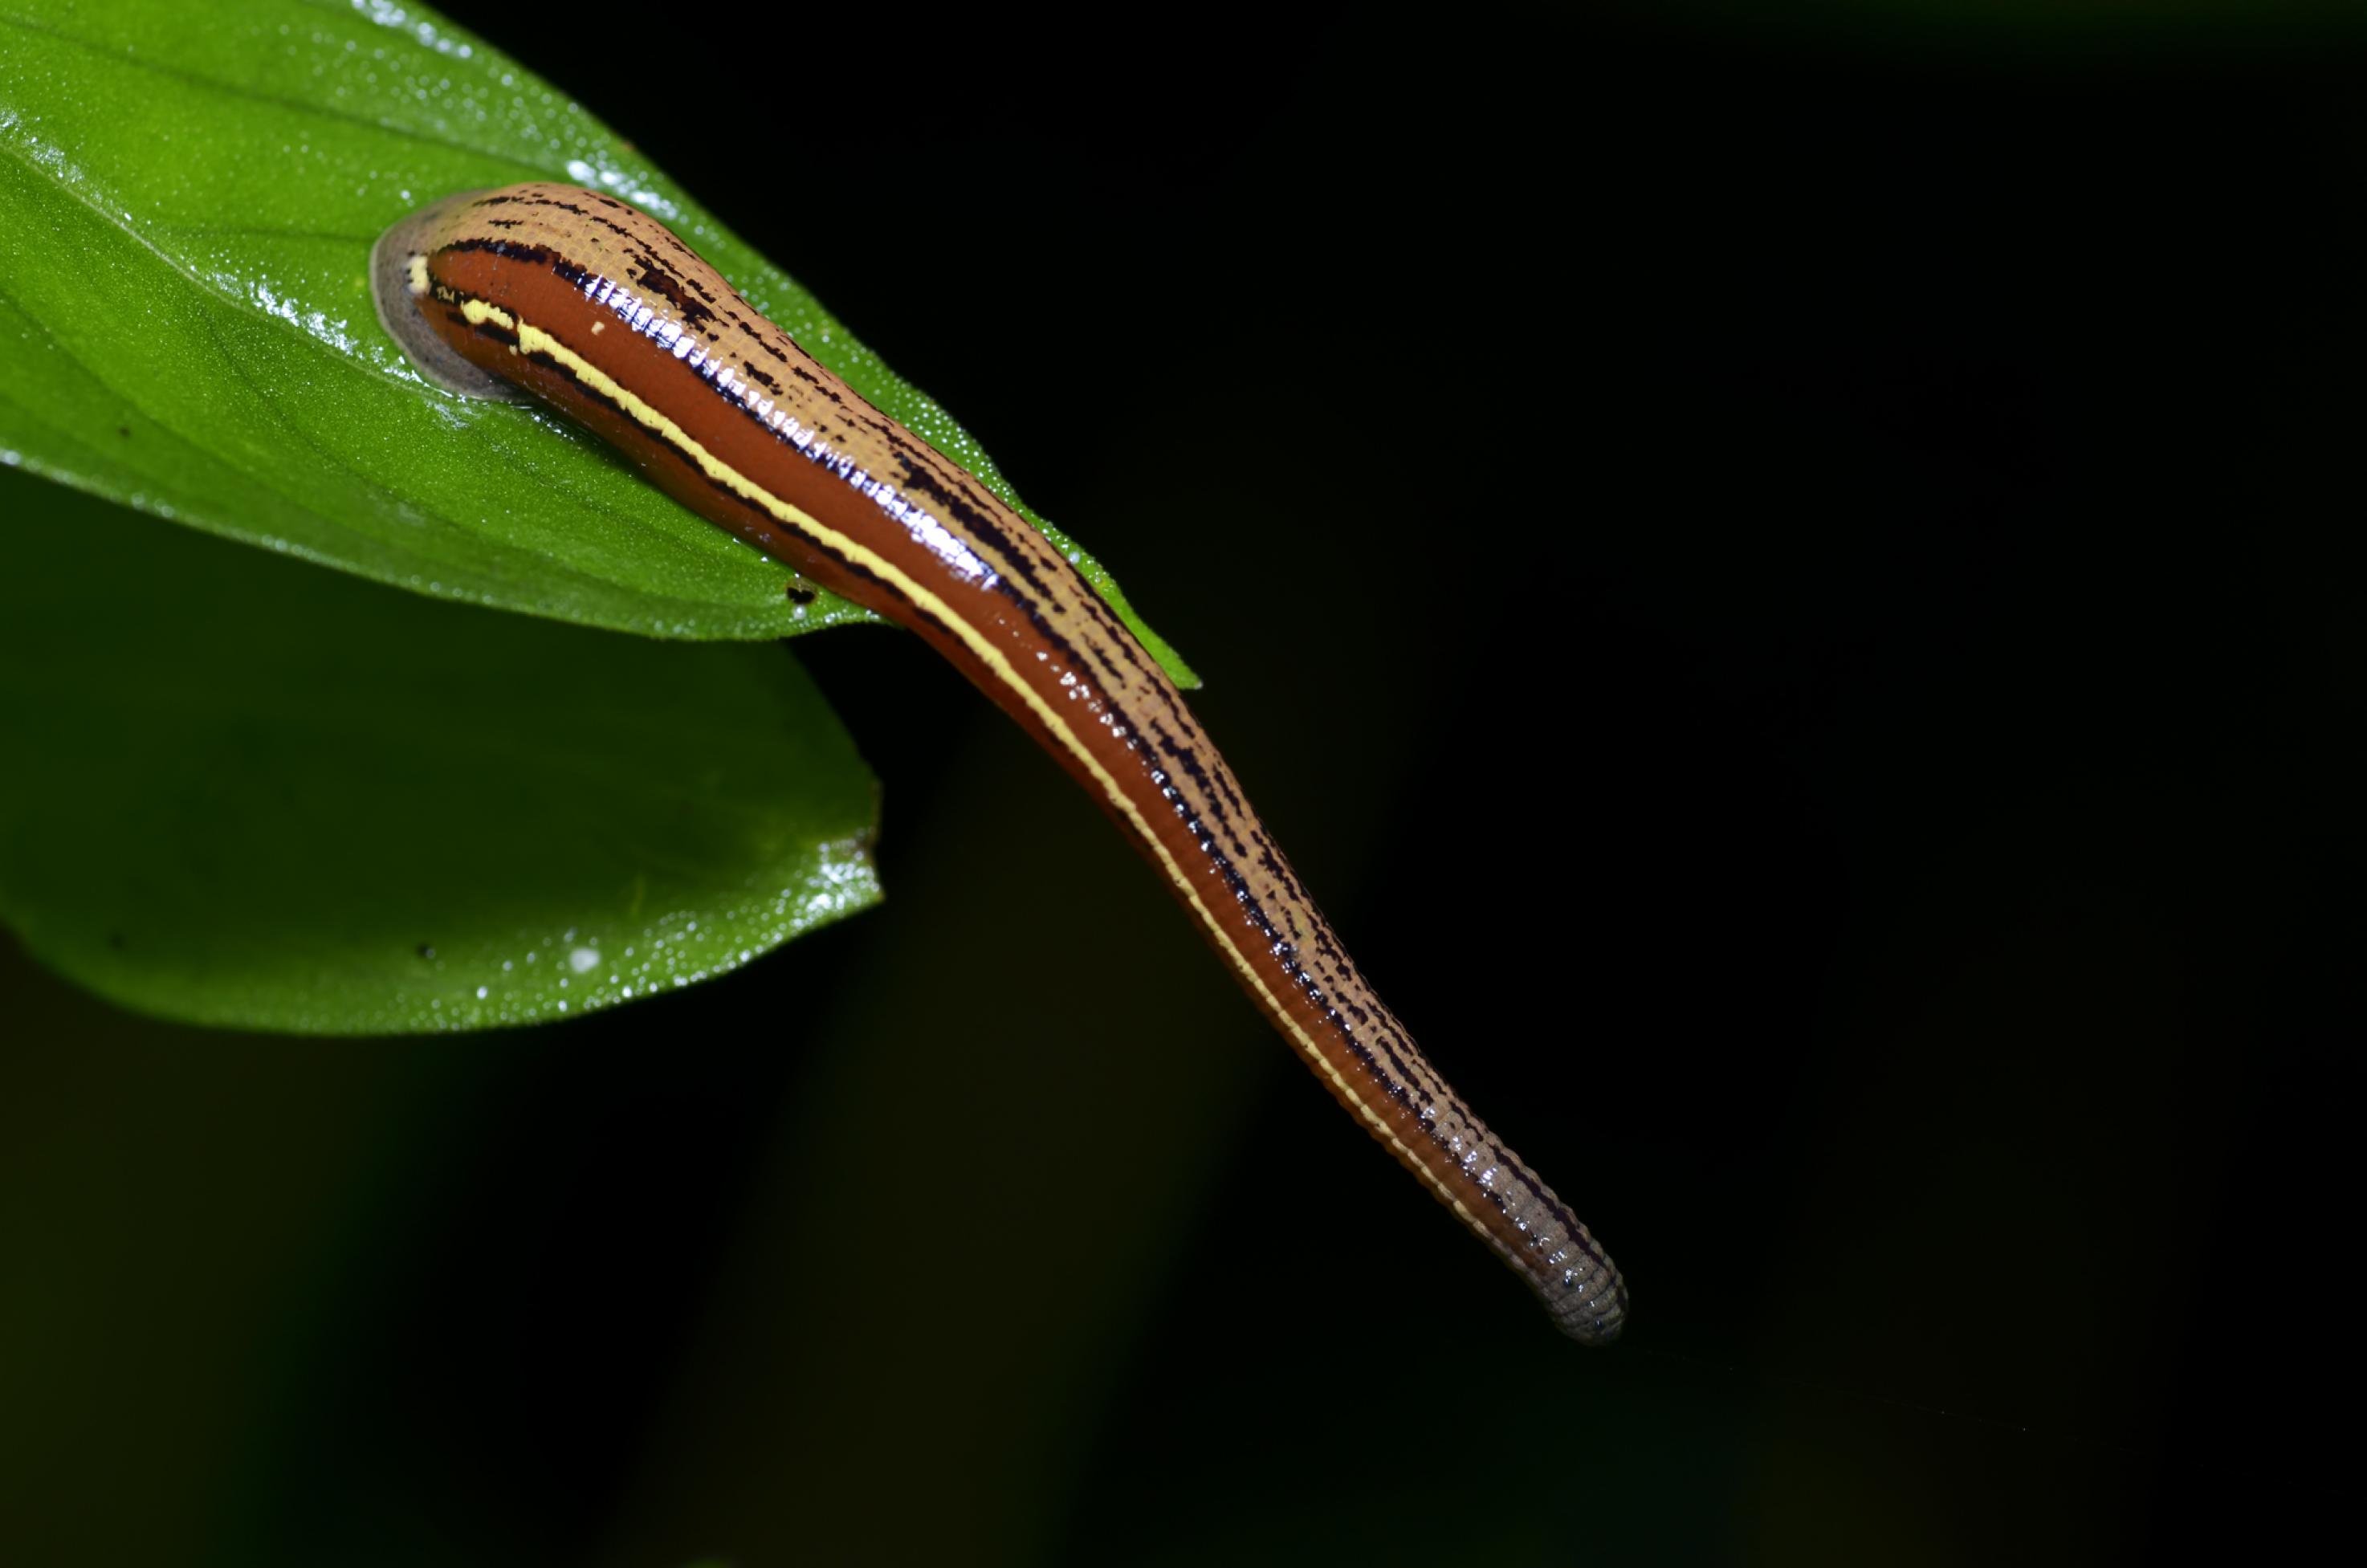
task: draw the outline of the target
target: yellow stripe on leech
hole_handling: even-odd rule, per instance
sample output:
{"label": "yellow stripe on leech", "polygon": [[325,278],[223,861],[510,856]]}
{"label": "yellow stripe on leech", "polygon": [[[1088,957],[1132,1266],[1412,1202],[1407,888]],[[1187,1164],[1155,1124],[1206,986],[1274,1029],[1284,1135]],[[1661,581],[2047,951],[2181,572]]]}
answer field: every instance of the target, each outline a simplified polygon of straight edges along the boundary
{"label": "yellow stripe on leech", "polygon": [[1085,769],[1155,852],[1163,869],[1270,1011],[1350,1103],[1409,1165],[1432,1183],[1441,1198],[1487,1242],[1508,1258],[1515,1256],[1365,1100],[1281,1005],[1226,929],[1220,925],[1133,800],[1053,707],[1021,678],[1003,652],[934,593],[873,550],[780,499],[713,455],[673,420],[576,354],[551,333],[480,299],[462,302],[463,316],[474,326],[492,322],[516,334],[515,353],[547,355],[588,389],[606,398],[640,424],[697,464],[709,478],[826,548],[875,574],[921,609],[948,627],[997,678],[1016,694]]}

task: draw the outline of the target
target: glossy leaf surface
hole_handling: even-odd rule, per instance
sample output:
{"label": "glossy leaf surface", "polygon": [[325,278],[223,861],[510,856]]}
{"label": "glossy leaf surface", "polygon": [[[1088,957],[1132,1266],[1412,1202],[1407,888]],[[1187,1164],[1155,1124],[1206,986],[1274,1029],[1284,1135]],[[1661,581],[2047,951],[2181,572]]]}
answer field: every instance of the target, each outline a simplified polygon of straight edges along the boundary
{"label": "glossy leaf surface", "polygon": [[878,897],[868,854],[877,790],[849,739],[795,660],[778,647],[673,645],[447,604],[210,539],[0,468],[0,916],[52,968],[123,1005],[190,1021],[318,1032],[384,1032],[478,1027],[568,1016],[720,972]]}
{"label": "glossy leaf surface", "polygon": [[[427,389],[377,325],[366,286],[368,247],[394,220],[447,193],[538,178],[573,181],[627,197],[674,228],[767,314],[867,397],[1015,502],[985,454],[934,401],[900,381],[810,297],[562,94],[423,7],[380,0],[339,5],[285,0],[109,0],[80,5],[0,0],[0,450],[26,468],[171,519],[431,595],[670,638],[766,638],[866,616],[828,595],[804,609],[784,602],[787,570],[674,505],[586,436],[538,412],[461,400]],[[1054,535],[1181,679],[1191,676],[1125,607],[1104,572]]]}

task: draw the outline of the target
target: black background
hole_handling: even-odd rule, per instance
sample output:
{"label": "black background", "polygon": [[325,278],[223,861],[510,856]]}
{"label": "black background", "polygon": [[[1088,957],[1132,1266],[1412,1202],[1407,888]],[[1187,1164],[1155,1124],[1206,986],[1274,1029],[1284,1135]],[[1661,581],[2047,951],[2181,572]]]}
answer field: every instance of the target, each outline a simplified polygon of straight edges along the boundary
{"label": "black background", "polygon": [[[615,126],[969,425],[1031,502],[1096,551],[1209,682],[1195,704],[1375,979],[1457,1084],[1583,1214],[1629,1273],[1635,1324],[1615,1350],[1579,1350],[1304,1078],[1096,812],[914,640],[863,630],[798,643],[884,783],[887,906],[706,987],[561,1028],[432,1043],[240,1040],[127,1023],[8,960],[43,1066],[17,1069],[98,1190],[78,1212],[115,1382],[52,1447],[47,1498],[184,1497],[147,1560],[632,1563],[894,1561],[2106,1562],[2289,1545],[2333,1498],[2350,1360],[2339,1295],[2362,939],[2362,386],[2367,38],[2301,12],[2189,8],[2169,22],[2036,6],[1972,21],[1866,4],[1751,23],[1715,7],[1436,14],[1419,25],[1192,9],[1095,21],[810,12],[554,26],[490,6],[450,9]],[[812,1032],[770,1027],[786,997],[822,1006]]]}

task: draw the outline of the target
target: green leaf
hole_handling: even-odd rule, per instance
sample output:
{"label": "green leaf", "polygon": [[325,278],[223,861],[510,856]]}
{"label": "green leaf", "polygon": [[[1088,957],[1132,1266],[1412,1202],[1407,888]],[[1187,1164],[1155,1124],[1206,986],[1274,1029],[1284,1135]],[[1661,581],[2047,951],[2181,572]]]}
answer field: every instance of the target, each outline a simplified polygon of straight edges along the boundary
{"label": "green leaf", "polygon": [[[167,518],[432,595],[671,638],[764,638],[868,616],[834,598],[801,609],[784,602],[787,570],[674,505],[575,430],[538,411],[468,402],[427,389],[377,325],[366,287],[368,247],[393,220],[448,192],[536,178],[571,180],[624,196],[674,228],[767,314],[876,403],[1018,504],[978,445],[932,400],[901,382],[816,303],[587,114],[512,62],[422,7],[379,0],[339,6],[285,0],[106,0],[73,6],[0,0],[0,453],[31,470]],[[1192,674],[1127,609],[1098,566],[1059,541],[1167,667],[1188,685]]]}
{"label": "green leaf", "polygon": [[474,1028],[572,1015],[725,971],[799,932],[872,903],[876,789],[849,739],[787,651],[776,647],[668,645],[436,603],[214,541],[3,468],[0,472],[0,917],[51,966],[119,1004],[187,1021],[315,1033]]}

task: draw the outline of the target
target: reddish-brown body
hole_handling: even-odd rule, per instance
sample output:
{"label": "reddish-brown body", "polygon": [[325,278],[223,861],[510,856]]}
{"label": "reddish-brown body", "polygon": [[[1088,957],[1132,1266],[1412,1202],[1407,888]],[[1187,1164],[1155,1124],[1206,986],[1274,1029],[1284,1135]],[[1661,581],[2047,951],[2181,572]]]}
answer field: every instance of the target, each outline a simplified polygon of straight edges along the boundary
{"label": "reddish-brown body", "polygon": [[872,406],[764,318],[661,224],[614,198],[561,186],[531,185],[450,198],[391,231],[373,263],[382,317],[425,371],[454,389],[492,396],[514,383],[612,441],[682,502],[823,586],[910,627],[934,646],[1068,769],[1165,875],[1250,993],[1342,1104],[1538,1291],[1564,1331],[1590,1342],[1615,1337],[1625,1315],[1625,1284],[1583,1226],[1446,1086],[1354,968],[1159,664],[1070,564],[1026,520],[954,463]]}

